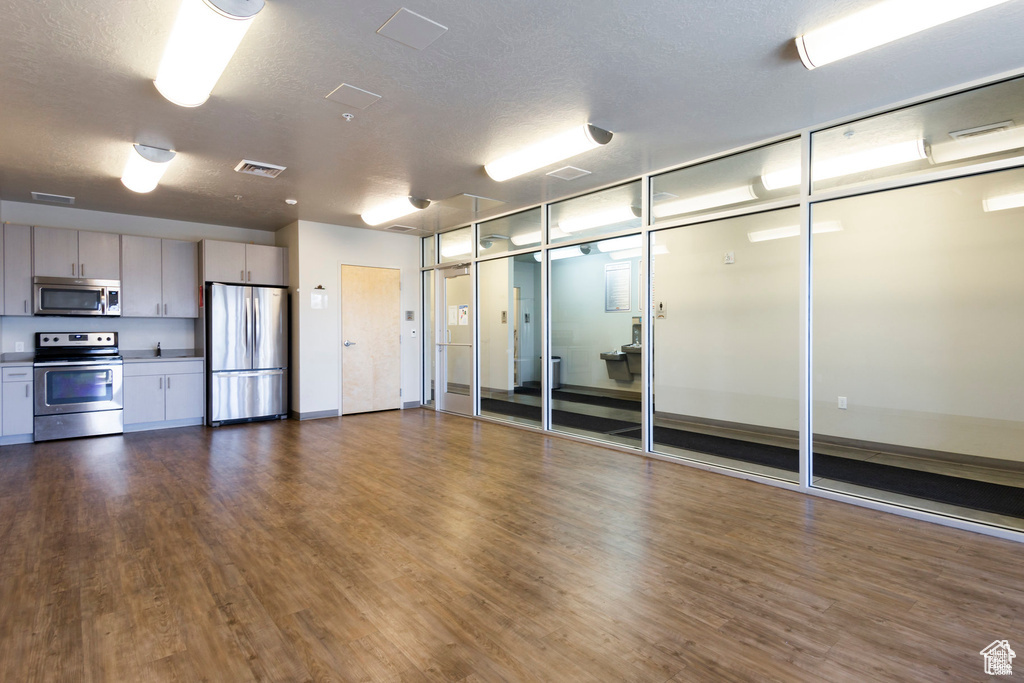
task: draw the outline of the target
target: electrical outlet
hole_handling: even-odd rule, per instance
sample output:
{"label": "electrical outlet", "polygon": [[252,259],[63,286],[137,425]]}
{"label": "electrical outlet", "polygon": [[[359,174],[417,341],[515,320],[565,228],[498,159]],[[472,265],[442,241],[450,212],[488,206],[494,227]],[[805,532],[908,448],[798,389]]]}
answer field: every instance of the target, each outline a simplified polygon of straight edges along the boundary
{"label": "electrical outlet", "polygon": [[15,352],[24,352],[24,342],[15,342]]}
{"label": "electrical outlet", "polygon": [[842,410],[847,410],[847,397],[843,396],[838,396],[838,408]]}

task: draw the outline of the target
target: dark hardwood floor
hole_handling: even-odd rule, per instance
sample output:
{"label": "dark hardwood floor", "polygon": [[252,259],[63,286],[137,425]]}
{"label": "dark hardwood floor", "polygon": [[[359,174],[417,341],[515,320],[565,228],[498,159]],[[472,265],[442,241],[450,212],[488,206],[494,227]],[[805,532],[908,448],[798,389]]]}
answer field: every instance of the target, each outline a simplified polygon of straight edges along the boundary
{"label": "dark hardwood floor", "polygon": [[984,679],[980,650],[998,637],[1024,648],[1024,546],[579,443],[420,409],[316,421],[178,430],[3,448],[0,457],[0,681],[484,681],[488,680],[611,681],[903,681]]}

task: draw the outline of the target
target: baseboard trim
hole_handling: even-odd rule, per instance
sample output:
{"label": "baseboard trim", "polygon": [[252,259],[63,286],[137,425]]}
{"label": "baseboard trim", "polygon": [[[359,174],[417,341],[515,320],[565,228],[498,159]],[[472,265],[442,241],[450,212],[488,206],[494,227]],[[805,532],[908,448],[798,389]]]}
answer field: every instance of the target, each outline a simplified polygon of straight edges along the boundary
{"label": "baseboard trim", "polygon": [[0,446],[33,443],[34,439],[33,434],[29,433],[29,434],[7,436],[0,438]]}
{"label": "baseboard trim", "polygon": [[317,411],[313,412],[301,413],[294,411],[290,411],[288,418],[301,421],[334,417],[339,417],[339,411],[335,409],[333,410]]}
{"label": "baseboard trim", "polygon": [[204,424],[203,418],[188,419],[168,421],[162,421],[147,423],[140,423],[124,425],[123,433],[129,433],[165,429],[192,426],[199,426]]}

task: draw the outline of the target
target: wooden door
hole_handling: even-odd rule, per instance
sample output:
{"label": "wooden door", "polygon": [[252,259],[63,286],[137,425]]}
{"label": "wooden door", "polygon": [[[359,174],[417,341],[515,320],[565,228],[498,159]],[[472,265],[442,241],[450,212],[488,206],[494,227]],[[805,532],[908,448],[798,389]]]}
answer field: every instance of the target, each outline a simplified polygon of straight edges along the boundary
{"label": "wooden door", "polygon": [[400,383],[401,374],[400,331],[400,271],[395,269],[353,266],[342,266],[341,286],[342,336],[342,415],[401,408]]}
{"label": "wooden door", "polygon": [[79,277],[90,279],[121,280],[120,249],[120,235],[115,233],[103,233],[80,231],[78,237]]}
{"label": "wooden door", "polygon": [[197,242],[163,239],[162,244],[162,295],[163,307],[162,312],[165,317],[194,318],[199,316],[198,303],[198,267]]}
{"label": "wooden door", "polygon": [[161,239],[152,237],[144,237],[124,235],[121,242],[123,266],[122,289],[121,294],[123,317],[162,317],[161,274]]}
{"label": "wooden door", "polygon": [[80,277],[78,270],[79,265],[78,256],[78,231],[68,229],[41,227],[34,227],[33,232],[33,272],[36,277]]}

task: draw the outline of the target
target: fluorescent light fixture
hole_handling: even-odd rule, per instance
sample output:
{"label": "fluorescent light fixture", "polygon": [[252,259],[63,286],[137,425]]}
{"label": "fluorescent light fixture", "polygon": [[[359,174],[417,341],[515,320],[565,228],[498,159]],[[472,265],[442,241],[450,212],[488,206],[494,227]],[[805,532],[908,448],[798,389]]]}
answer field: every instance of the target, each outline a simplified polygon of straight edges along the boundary
{"label": "fluorescent light fixture", "polygon": [[690,197],[654,205],[653,210],[655,218],[659,218],[697,212],[708,209],[750,201],[758,198],[751,185],[745,185],[707,194]]}
{"label": "fluorescent light fixture", "polygon": [[885,0],[837,21],[795,38],[801,60],[806,68],[812,69],[879,46],[990,7],[1002,4],[1009,0]]}
{"label": "fluorescent light fixture", "polygon": [[362,220],[370,226],[375,226],[410,214],[427,208],[430,204],[429,200],[415,198],[410,196],[392,200],[361,214]]}
{"label": "fluorescent light fixture", "polygon": [[137,144],[134,144],[120,181],[129,189],[138,193],[147,193],[154,190],[176,154],[174,151]]}
{"label": "fluorescent light fixture", "polygon": [[516,246],[527,246],[541,243],[542,236],[540,231],[535,231],[533,232],[516,234],[511,236],[510,241]]}
{"label": "fluorescent light fixture", "polygon": [[557,226],[565,235],[630,221],[635,221],[638,217],[636,213],[631,206],[620,206],[559,221]]}
{"label": "fluorescent light fixture", "polygon": [[[642,249],[636,248],[609,253],[610,257],[614,260],[619,260],[633,258],[637,258],[642,256]],[[662,255],[670,253],[666,245],[657,245],[652,248],[652,255]]]}
{"label": "fluorescent light fixture", "polygon": [[[562,260],[562,259],[582,256],[590,253],[591,250],[583,251],[580,246],[573,246],[549,251],[550,257],[552,261]],[[540,252],[534,254],[534,259],[539,262],[542,260],[542,256]]]}
{"label": "fluorescent light fixture", "polygon": [[491,178],[500,182],[577,155],[608,143],[614,134],[590,124],[584,124],[543,141],[486,164],[483,168]]}
{"label": "fluorescent light fixture", "polygon": [[[800,225],[793,225],[774,228],[747,232],[748,240],[753,243],[800,236]],[[814,223],[812,229],[812,234],[828,233],[841,231],[843,229],[840,221],[823,221]]]}
{"label": "fluorescent light fixture", "polygon": [[983,200],[983,208],[985,212],[992,212],[1024,207],[1024,192],[991,197]]}
{"label": "fluorescent light fixture", "polygon": [[454,258],[471,254],[472,250],[472,241],[467,237],[462,239],[442,245],[441,250],[442,257],[447,258]]}
{"label": "fluorescent light fixture", "polygon": [[1024,126],[985,134],[946,141],[931,146],[931,158],[937,164],[949,163],[975,157],[997,154],[1017,149],[1024,148]]}
{"label": "fluorescent light fixture", "polygon": [[642,239],[640,235],[629,236],[604,240],[597,243],[598,250],[603,253],[613,252],[628,249],[640,248],[642,244]]}
{"label": "fluorescent light fixture", "polygon": [[263,8],[265,0],[182,0],[177,18],[158,70],[155,86],[164,97],[175,104],[186,107],[200,106],[205,102],[228,64],[255,17]]}
{"label": "fluorescent light fixture", "polygon": [[[812,175],[815,182],[927,159],[928,150],[922,137],[901,142],[868,149],[862,151],[812,162]],[[791,167],[765,173],[760,177],[765,189],[771,191],[800,185],[800,167]]]}

